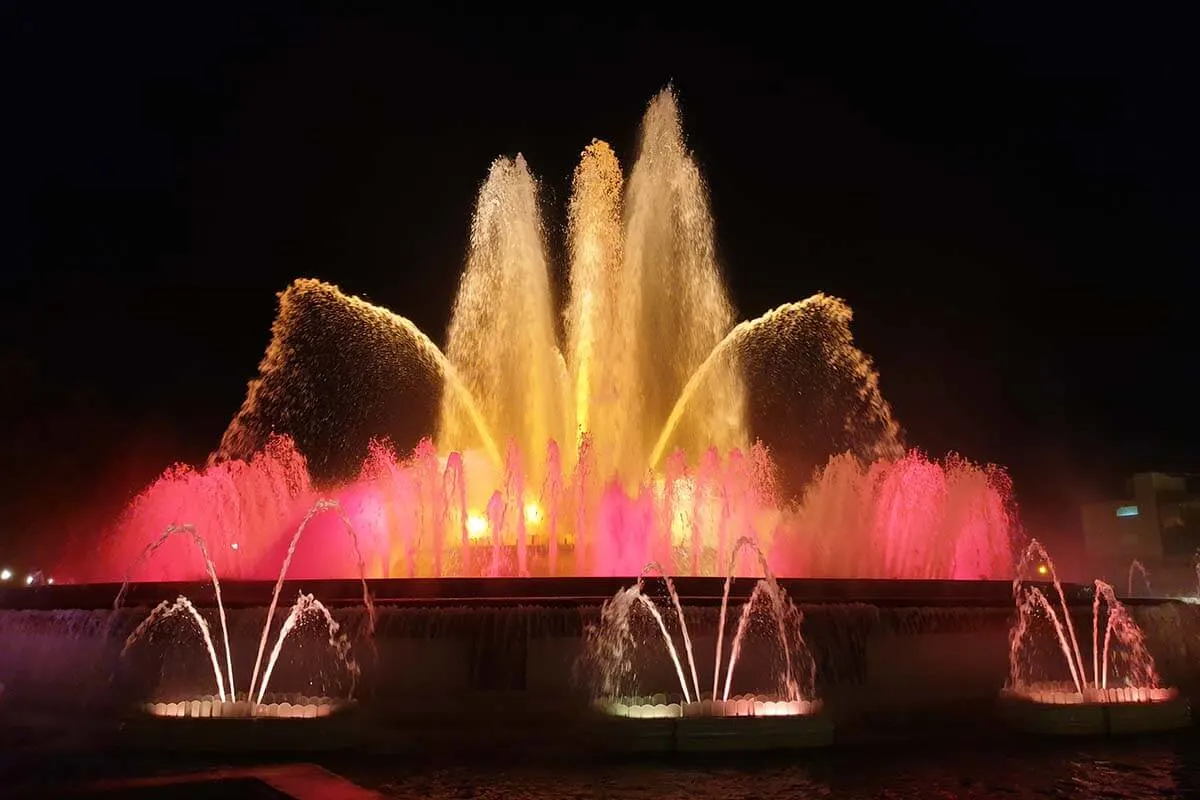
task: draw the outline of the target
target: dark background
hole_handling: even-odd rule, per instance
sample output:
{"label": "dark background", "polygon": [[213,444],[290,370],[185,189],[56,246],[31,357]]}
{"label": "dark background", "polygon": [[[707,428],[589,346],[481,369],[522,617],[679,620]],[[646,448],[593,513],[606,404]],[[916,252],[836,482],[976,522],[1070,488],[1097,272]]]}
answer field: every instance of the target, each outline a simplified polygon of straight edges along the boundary
{"label": "dark background", "polygon": [[822,290],[845,298],[856,310],[856,340],[877,362],[884,392],[913,445],[1009,466],[1028,527],[1066,554],[1077,550],[1079,499],[1113,493],[1132,470],[1198,468],[1193,375],[1197,189],[1195,65],[1188,21],[1139,6],[993,4],[993,11],[927,6],[890,12],[842,3],[839,11],[759,10],[743,18],[612,16],[480,16],[463,10],[325,11],[255,5],[6,4],[0,20],[4,214],[0,226],[1,503],[0,555],[101,522],[171,461],[200,462],[218,443],[268,342],[276,294],[295,276],[320,277],[404,314],[441,341],[463,257],[473,196],[494,156],[523,152],[542,182],[553,247],[561,250],[562,211],[578,152],[593,136],[608,139],[628,165],[645,102],[670,80],[679,92],[689,141],[710,184],[722,264],[741,317]]}

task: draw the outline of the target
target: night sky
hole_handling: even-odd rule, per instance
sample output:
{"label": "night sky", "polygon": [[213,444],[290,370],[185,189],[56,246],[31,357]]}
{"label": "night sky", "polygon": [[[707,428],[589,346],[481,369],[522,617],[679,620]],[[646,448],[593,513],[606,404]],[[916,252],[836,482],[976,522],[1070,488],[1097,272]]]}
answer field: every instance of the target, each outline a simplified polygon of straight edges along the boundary
{"label": "night sky", "polygon": [[0,220],[0,363],[4,369],[0,552],[54,541],[58,529],[97,525],[172,461],[200,462],[217,444],[266,348],[278,293],[295,277],[319,277],[408,316],[441,342],[465,252],[473,197],[494,156],[522,152],[541,181],[553,252],[560,257],[570,172],[591,137],[606,138],[629,165],[644,104],[669,81],[679,92],[686,132],[711,188],[721,262],[741,318],[821,290],[845,298],[855,310],[856,341],[876,360],[883,390],[912,443],[937,456],[950,451],[1009,466],[1029,529],[1067,551],[1078,545],[1078,500],[1112,492],[1135,469],[1200,470],[1193,394],[1200,179],[1191,25],[1141,9],[1000,4],[992,11],[935,10],[887,14],[847,6],[838,18],[780,10],[743,21],[704,18],[476,16],[431,13],[261,13],[182,3],[113,12],[108,4],[26,4],[0,11],[5,213]]}

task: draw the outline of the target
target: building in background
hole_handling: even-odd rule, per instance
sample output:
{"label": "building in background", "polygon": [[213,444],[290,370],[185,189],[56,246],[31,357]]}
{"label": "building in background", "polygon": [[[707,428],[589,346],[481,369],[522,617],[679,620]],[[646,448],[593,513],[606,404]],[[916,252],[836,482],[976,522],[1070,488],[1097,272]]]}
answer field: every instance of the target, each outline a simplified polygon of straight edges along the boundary
{"label": "building in background", "polygon": [[1200,588],[1197,578],[1197,559],[1200,554],[1200,474],[1136,473],[1127,483],[1125,497],[1087,504],[1082,507],[1082,523],[1086,561],[1092,572],[1110,582],[1122,593],[1128,591],[1131,582],[1134,594],[1146,593],[1146,581],[1139,575],[1131,579],[1130,567],[1134,560],[1140,562],[1147,572],[1151,589],[1157,594],[1195,595]]}

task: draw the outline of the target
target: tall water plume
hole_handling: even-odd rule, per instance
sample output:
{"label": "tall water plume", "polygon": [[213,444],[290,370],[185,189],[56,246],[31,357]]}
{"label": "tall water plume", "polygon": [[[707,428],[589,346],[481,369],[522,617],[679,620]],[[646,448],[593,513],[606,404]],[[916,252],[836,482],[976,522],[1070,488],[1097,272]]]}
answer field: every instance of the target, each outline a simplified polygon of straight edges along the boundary
{"label": "tall water plume", "polygon": [[[643,120],[639,153],[628,182],[625,198],[625,247],[617,293],[621,300],[614,330],[607,332],[618,341],[619,363],[613,365],[614,393],[625,407],[630,427],[618,441],[604,444],[619,449],[619,470],[628,477],[639,478],[650,466],[649,455],[688,381],[730,329],[734,317],[716,262],[713,222],[699,169],[684,144],[676,97],[668,88],[653,98]],[[695,457],[713,445],[722,451],[747,444],[744,389],[739,374],[727,366],[700,386],[674,427],[670,443]]]}
{"label": "tall water plume", "polygon": [[[474,398],[478,398],[489,428],[505,438],[516,442],[524,453],[543,453],[551,439],[563,441],[568,432],[564,425],[564,368],[556,338],[551,287],[537,206],[536,185],[522,156],[512,160],[501,158],[494,162],[479,195],[472,224],[469,254],[449,326],[446,352]],[[446,450],[478,449],[484,444],[461,396],[446,392],[443,396],[438,444]]]}
{"label": "tall water plume", "polygon": [[[623,180],[620,165],[610,146],[596,139],[584,150],[573,177],[568,219],[570,256],[570,293],[565,318],[575,426],[579,434],[587,432],[605,442],[619,442],[629,419],[627,407],[631,386],[620,383],[620,363],[629,344],[618,322],[623,299],[617,292],[624,247],[621,214]],[[602,471],[608,475],[617,468],[610,450],[605,450]]]}

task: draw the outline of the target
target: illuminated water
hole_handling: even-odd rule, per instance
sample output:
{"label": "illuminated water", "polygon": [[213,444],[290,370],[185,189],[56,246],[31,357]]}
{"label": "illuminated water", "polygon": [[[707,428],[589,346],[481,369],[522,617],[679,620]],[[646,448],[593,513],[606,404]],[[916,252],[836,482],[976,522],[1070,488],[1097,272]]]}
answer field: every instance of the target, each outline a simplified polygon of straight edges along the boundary
{"label": "illuminated water", "polygon": [[[252,701],[245,710],[252,715],[254,707],[262,706],[270,679],[289,636],[308,616],[320,619],[328,632],[328,642],[340,664],[352,678],[350,697],[360,669],[351,653],[351,643],[325,606],[311,594],[300,593],[279,629],[275,644],[264,666],[263,657],[274,619],[280,592],[289,568],[292,554],[310,522],[324,512],[333,511],[345,527],[350,539],[349,545],[361,564],[355,532],[335,501],[321,500],[314,505],[297,528],[279,573],[263,627],[248,691],[239,694],[234,678],[233,660],[226,614],[216,567],[211,559],[207,540],[192,526],[169,526],[162,535],[151,542],[135,560],[117,594],[110,617],[110,628],[120,609],[130,584],[129,574],[153,559],[167,542],[179,538],[195,547],[204,562],[207,574],[212,582],[221,630],[228,684],[225,678],[207,619],[187,597],[181,595],[173,602],[164,600],[147,615],[126,639],[120,655],[123,659],[131,649],[152,637],[164,621],[181,616],[192,621],[199,632],[213,670],[215,691],[209,701],[236,705],[238,700]],[[368,619],[367,636],[374,633],[375,610],[365,580],[362,579],[364,605]],[[192,698],[170,698],[173,702]]]}
{"label": "illuminated water", "polygon": [[[1155,699],[1164,698],[1154,659],[1147,648],[1144,634],[1108,584],[1096,579],[1091,619],[1091,646],[1090,673],[1082,652],[1076,628],[1053,562],[1041,544],[1035,540],[1029,545],[1020,563],[1013,587],[1017,610],[1017,619],[1010,635],[1010,690],[1036,697],[1041,689],[1055,683],[1047,669],[1046,652],[1037,650],[1040,643],[1051,642],[1050,653],[1057,647],[1070,679],[1056,691],[1070,691],[1086,700],[1109,699],[1108,689],[1130,687],[1143,693],[1155,692]],[[1039,587],[1026,584],[1024,571],[1035,563],[1045,566],[1054,590],[1053,600]],[[1141,700],[1151,699],[1148,693]]]}
{"label": "illuminated water", "polygon": [[[471,226],[470,246],[443,351],[409,320],[315,280],[298,280],[285,291],[260,370],[208,469],[173,468],[135,500],[95,556],[82,557],[77,546],[58,567],[59,580],[110,580],[168,525],[194,524],[207,533],[217,571],[226,576],[267,579],[286,558],[293,577],[561,575],[633,575],[652,560],[674,575],[723,575],[735,541],[751,538],[778,576],[941,578],[1011,578],[1013,533],[1007,480],[1001,471],[953,457],[941,461],[905,451],[870,360],[854,345],[849,307],[821,293],[737,325],[715,257],[714,225],[702,176],[684,141],[676,98],[667,90],[650,101],[628,180],[610,146],[595,140],[581,154],[568,206],[566,302],[561,325],[536,184],[523,157],[497,159],[480,189]],[[799,497],[785,496],[768,450],[752,440],[750,420],[760,409],[802,408],[802,417],[780,410],[774,432],[820,469]],[[407,455],[366,439],[379,420],[404,416],[421,403],[436,405],[431,437]],[[339,544],[338,519],[314,519],[294,553],[287,540],[318,500],[335,499],[358,538],[362,565]],[[133,576],[138,580],[195,578],[199,573],[196,556],[171,540],[168,555]],[[361,469],[344,473],[348,452]]]}
{"label": "illuminated water", "polygon": [[[729,703],[735,671],[753,623],[766,630],[771,659],[777,664],[767,686],[750,687],[759,701],[769,701],[770,714],[797,714],[801,705],[812,707],[816,666],[802,635],[803,615],[778,584],[752,538],[741,538],[734,546],[720,610],[712,674],[712,692],[702,692],[695,651],[686,616],[673,582],[658,563],[647,564],[634,585],[619,591],[601,610],[600,623],[590,629],[580,666],[585,680],[589,682],[599,707],[610,713],[630,716],[631,707],[678,715],[713,714],[711,702]],[[737,623],[726,660],[724,636],[729,595],[738,554],[745,549],[755,554],[763,573],[737,617]],[[649,685],[640,668],[648,652],[664,646],[679,682],[678,699],[655,695],[670,687]],[[647,589],[647,577],[654,573],[661,575],[677,625],[669,627],[660,608]],[[647,628],[639,617],[643,610],[654,623]],[[676,643],[677,635],[683,644],[682,652]],[[725,663],[724,682],[720,673]]]}

